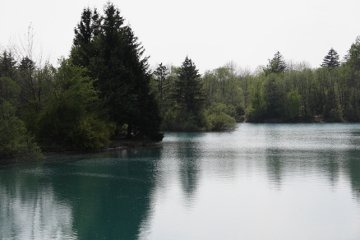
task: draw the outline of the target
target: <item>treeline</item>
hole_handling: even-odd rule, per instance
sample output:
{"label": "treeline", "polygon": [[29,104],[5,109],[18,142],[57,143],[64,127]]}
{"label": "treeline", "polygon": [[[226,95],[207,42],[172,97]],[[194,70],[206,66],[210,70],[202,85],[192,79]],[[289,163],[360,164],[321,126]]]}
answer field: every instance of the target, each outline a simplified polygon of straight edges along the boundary
{"label": "treeline", "polygon": [[360,39],[353,44],[343,62],[339,62],[339,56],[332,48],[325,57],[321,67],[314,69],[305,66],[286,64],[279,52],[256,74],[238,73],[234,67],[226,66],[207,72],[201,76],[193,61],[188,56],[180,67],[167,67],[161,64],[151,73],[148,64],[148,57],[143,56],[144,50],[130,27],[124,24],[124,20],[119,11],[113,4],[108,3],[101,14],[95,9],[84,9],[79,24],[75,27],[73,45],[69,57],[60,61],[59,68],[48,64],[39,67],[30,56],[15,58],[11,51],[3,51],[0,55],[0,158],[25,157],[38,157],[41,151],[81,150],[86,151],[102,149],[118,139],[137,139],[155,141],[160,141],[164,135],[159,131],[221,131],[234,129],[236,122],[305,122],[322,121],[341,122],[345,121],[356,122],[360,120]]}
{"label": "treeline", "polygon": [[79,150],[83,151],[96,150],[107,147],[112,141],[121,138],[158,141],[162,139],[162,135],[159,131],[161,121],[155,97],[150,93],[150,83],[151,73],[148,68],[147,58],[143,56],[143,49],[129,26],[125,25],[119,11],[113,4],[108,3],[101,15],[97,10],[84,9],[79,23],[75,28],[75,34],[73,44],[69,58],[61,60],[58,69],[48,64],[41,67],[36,65],[33,59],[28,56],[22,57],[18,62],[10,51],[3,51],[0,57],[0,158],[10,158],[22,156],[29,157],[39,157],[40,149],[48,151]]}
{"label": "treeline", "polygon": [[[234,67],[230,65],[208,71],[201,77],[193,73],[194,78],[201,87],[193,87],[193,83],[186,83],[183,73],[186,69],[186,62],[192,60],[186,59],[181,67],[166,67],[160,64],[154,73],[152,86],[159,103],[163,120],[162,128],[168,130],[223,130],[232,129],[237,122],[360,122],[360,37],[352,45],[344,59],[341,63],[335,50],[331,48],[320,67],[315,69],[308,67],[304,64],[287,64],[279,51],[270,59],[268,64],[255,74],[245,73],[238,73]],[[202,103],[195,114],[185,106],[194,101],[190,99],[196,99]],[[175,93],[182,92],[194,95],[180,98]]]}
{"label": "treeline", "polygon": [[235,127],[236,121],[241,119],[243,102],[243,98],[242,89],[238,86],[239,80],[232,70],[226,67],[217,70],[213,73],[208,72],[202,78],[192,60],[187,57],[181,67],[173,67],[168,68],[161,63],[153,73],[152,88],[158,102],[162,119],[162,129],[168,131],[219,131],[230,130]]}
{"label": "treeline", "polygon": [[243,78],[243,88],[246,93],[246,119],[251,122],[317,122],[321,121],[330,122],[358,122],[360,117],[360,41],[359,38],[351,47],[344,61],[340,63],[338,55],[334,49],[330,49],[327,55],[325,56],[321,67],[314,69],[302,66],[298,67],[285,64],[285,63],[280,53],[275,54],[274,58],[270,60],[268,65],[263,72],[257,75]]}

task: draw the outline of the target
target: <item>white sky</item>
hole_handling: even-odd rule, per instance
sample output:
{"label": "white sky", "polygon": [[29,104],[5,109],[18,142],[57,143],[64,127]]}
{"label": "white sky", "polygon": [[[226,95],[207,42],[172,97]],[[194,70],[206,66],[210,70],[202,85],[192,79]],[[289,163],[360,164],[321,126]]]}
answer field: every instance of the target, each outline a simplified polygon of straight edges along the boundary
{"label": "white sky", "polygon": [[[268,59],[278,50],[282,53],[286,60],[291,60],[295,62],[305,61],[314,67],[319,66],[327,52],[332,46],[343,57],[360,32],[360,0],[224,0],[220,1],[210,0],[153,0],[149,1],[131,0],[112,0],[114,4],[119,7],[122,15],[132,27],[139,39],[143,43],[152,66],[161,62],[168,64],[180,65],[187,54],[193,60],[201,72],[221,66],[231,61],[244,68],[254,70],[257,66],[266,64]],[[81,12],[84,7],[95,7],[102,9],[106,1],[94,0],[1,0],[0,7],[1,11],[0,16],[0,46],[4,48],[23,39],[29,25],[32,24],[35,34],[35,49],[39,56],[40,48],[44,58],[48,58],[52,63],[56,63],[59,57],[68,55],[72,44],[74,28],[80,19]]]}

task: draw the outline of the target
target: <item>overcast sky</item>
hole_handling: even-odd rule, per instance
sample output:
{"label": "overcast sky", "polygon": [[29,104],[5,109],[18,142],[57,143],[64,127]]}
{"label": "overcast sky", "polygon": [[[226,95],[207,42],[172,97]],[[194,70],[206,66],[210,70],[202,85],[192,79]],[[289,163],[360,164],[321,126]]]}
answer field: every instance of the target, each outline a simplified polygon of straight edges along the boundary
{"label": "overcast sky", "polygon": [[[342,58],[356,38],[360,33],[360,0],[354,0],[208,0],[113,0],[114,4],[119,7],[122,15],[131,26],[143,44],[152,66],[161,62],[168,64],[180,65],[187,55],[194,60],[201,72],[221,66],[231,61],[242,67],[254,70],[257,66],[266,64],[276,51],[280,51],[286,59],[296,62],[304,61],[315,67],[320,65],[323,57],[332,46],[338,52]],[[35,34],[36,56],[41,50],[43,58],[47,58],[54,64],[60,56],[68,56],[72,43],[74,28],[79,21],[83,7],[95,7],[102,9],[106,2],[101,0],[2,0],[0,4],[1,11],[0,18],[0,46],[4,48],[23,39],[29,25],[33,27]]]}

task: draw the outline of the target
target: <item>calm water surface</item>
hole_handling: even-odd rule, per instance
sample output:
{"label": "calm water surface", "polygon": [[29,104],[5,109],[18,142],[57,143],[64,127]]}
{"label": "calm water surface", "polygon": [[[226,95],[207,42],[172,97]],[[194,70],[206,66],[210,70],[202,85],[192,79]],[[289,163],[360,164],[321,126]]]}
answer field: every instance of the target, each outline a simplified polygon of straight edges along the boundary
{"label": "calm water surface", "polygon": [[32,239],[37,240],[60,239],[113,239],[186,240],[265,240],[360,240],[360,124],[306,124],[302,125],[268,124],[255,125],[242,123],[233,133],[168,133],[162,144],[156,147],[83,156],[55,157],[41,163],[22,164],[0,167],[0,239]]}

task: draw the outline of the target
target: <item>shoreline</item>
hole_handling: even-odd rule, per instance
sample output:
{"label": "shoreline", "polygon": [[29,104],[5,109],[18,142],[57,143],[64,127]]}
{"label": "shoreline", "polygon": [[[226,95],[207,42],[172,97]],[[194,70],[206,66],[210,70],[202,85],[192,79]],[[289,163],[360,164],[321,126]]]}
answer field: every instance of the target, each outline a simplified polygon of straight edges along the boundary
{"label": "shoreline", "polygon": [[[148,140],[140,139],[134,140],[114,140],[108,147],[101,149],[92,151],[70,150],[45,150],[42,152],[43,158],[39,159],[26,159],[26,157],[4,158],[0,160],[0,167],[8,166],[18,164],[38,162],[42,162],[54,157],[67,156],[85,156],[89,154],[98,154],[110,152],[114,151],[118,151],[144,148],[159,147],[163,141],[157,141],[159,142]],[[328,122],[324,121],[290,122],[269,121],[263,122],[251,122],[245,121],[236,123],[236,125],[247,124],[253,124],[257,125],[266,124],[288,124],[292,125],[305,124],[344,124],[360,124],[360,122]],[[231,130],[221,131],[164,131],[164,133],[183,133],[187,132],[196,133],[211,133],[232,132],[237,128]]]}
{"label": "shoreline", "polygon": [[162,142],[155,142],[148,140],[126,140],[122,141],[116,140],[110,144],[110,146],[103,149],[96,150],[92,151],[70,150],[51,150],[42,152],[43,157],[40,159],[27,159],[24,157],[20,157],[8,158],[0,159],[0,168],[5,166],[9,166],[18,164],[22,164],[38,162],[42,162],[50,160],[55,157],[68,156],[66,157],[73,156],[85,156],[91,154],[98,154],[116,151],[136,149],[155,147],[160,146]]}

